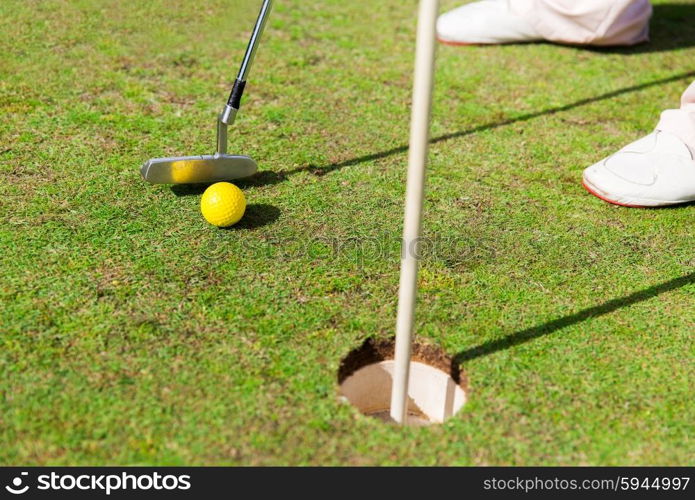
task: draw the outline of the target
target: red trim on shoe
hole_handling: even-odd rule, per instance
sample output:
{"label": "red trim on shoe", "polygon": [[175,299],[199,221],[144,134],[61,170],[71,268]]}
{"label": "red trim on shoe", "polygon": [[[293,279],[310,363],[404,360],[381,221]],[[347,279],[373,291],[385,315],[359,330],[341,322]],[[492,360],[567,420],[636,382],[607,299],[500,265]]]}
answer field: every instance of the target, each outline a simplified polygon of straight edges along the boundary
{"label": "red trim on shoe", "polygon": [[616,205],[624,207],[635,208],[654,208],[643,205],[629,204],[619,202],[609,199],[602,195],[598,193],[587,185],[586,181],[582,181],[583,186],[589,193],[606,202]]}
{"label": "red trim on shoe", "polygon": [[437,36],[437,41],[442,44],[444,45],[453,46],[468,46],[487,45],[485,44],[479,44],[460,42],[445,40]]}
{"label": "red trim on shoe", "polygon": [[[536,40],[520,41],[501,42],[491,43],[478,43],[458,42],[441,39],[438,35],[436,38],[438,42],[444,45],[453,46],[479,46],[484,47],[506,45],[518,45],[525,44],[540,43],[547,42],[547,40],[540,39]],[[557,42],[549,42],[559,45],[567,45],[571,47],[584,48],[588,46],[587,44],[583,45],[574,45],[564,44]]]}

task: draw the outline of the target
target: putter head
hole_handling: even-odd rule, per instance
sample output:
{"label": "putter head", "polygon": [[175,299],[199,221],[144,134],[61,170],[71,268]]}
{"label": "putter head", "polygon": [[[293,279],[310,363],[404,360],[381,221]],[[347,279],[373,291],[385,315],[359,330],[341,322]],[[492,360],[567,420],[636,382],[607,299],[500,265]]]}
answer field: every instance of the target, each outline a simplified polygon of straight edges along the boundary
{"label": "putter head", "polygon": [[141,174],[146,181],[153,184],[175,184],[210,183],[233,180],[251,176],[257,172],[257,165],[254,160],[246,156],[215,153],[214,155],[161,158],[150,159],[141,166]]}

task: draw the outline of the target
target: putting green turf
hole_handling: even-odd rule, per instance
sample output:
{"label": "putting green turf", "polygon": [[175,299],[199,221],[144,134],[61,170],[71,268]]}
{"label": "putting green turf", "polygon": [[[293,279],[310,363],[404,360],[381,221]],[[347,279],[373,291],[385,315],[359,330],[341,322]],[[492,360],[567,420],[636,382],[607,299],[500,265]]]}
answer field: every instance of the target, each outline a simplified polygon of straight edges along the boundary
{"label": "putting green turf", "polygon": [[209,227],[199,212],[200,189],[146,185],[137,168],[148,157],[212,152],[215,121],[242,54],[260,2],[210,1],[3,1],[0,5],[0,338],[0,463],[19,464],[694,464],[695,206],[645,211],[611,206],[587,194],[580,185],[581,169],[654,128],[660,110],[676,106],[682,91],[695,77],[695,3],[656,2],[651,44],[628,49],[595,50],[540,44],[496,47],[439,48],[425,223],[428,245],[421,271],[417,333],[461,360],[473,391],[463,412],[440,427],[400,429],[360,416],[336,398],[336,374],[341,358],[370,335],[390,336],[394,328],[414,42],[415,0],[277,2],[228,149],[255,157],[264,172],[241,185],[250,205],[246,218],[233,230]]}

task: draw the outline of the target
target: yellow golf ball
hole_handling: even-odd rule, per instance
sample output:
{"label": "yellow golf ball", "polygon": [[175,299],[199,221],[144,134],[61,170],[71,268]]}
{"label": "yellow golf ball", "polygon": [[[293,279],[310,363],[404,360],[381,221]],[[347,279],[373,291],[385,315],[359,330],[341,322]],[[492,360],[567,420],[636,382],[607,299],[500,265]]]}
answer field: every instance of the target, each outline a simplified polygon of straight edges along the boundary
{"label": "yellow golf ball", "polygon": [[230,183],[224,182],[219,182],[208,187],[203,194],[201,201],[201,211],[205,219],[211,224],[220,227],[227,227],[235,224],[243,217],[246,207],[246,201],[243,192],[236,186]]}

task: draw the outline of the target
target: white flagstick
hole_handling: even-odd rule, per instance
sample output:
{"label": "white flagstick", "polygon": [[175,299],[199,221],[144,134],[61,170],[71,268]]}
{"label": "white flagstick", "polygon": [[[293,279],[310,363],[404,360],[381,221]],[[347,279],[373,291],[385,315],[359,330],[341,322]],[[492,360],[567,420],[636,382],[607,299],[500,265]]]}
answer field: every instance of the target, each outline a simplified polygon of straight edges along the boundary
{"label": "white flagstick", "polygon": [[390,415],[399,424],[405,423],[407,415],[408,383],[412,349],[412,335],[417,283],[418,257],[417,243],[420,237],[425,175],[425,167],[427,162],[436,41],[435,30],[439,4],[438,0],[420,0],[418,20],[417,40],[410,137],[408,175],[407,180],[403,248],[401,267],[393,380]]}

